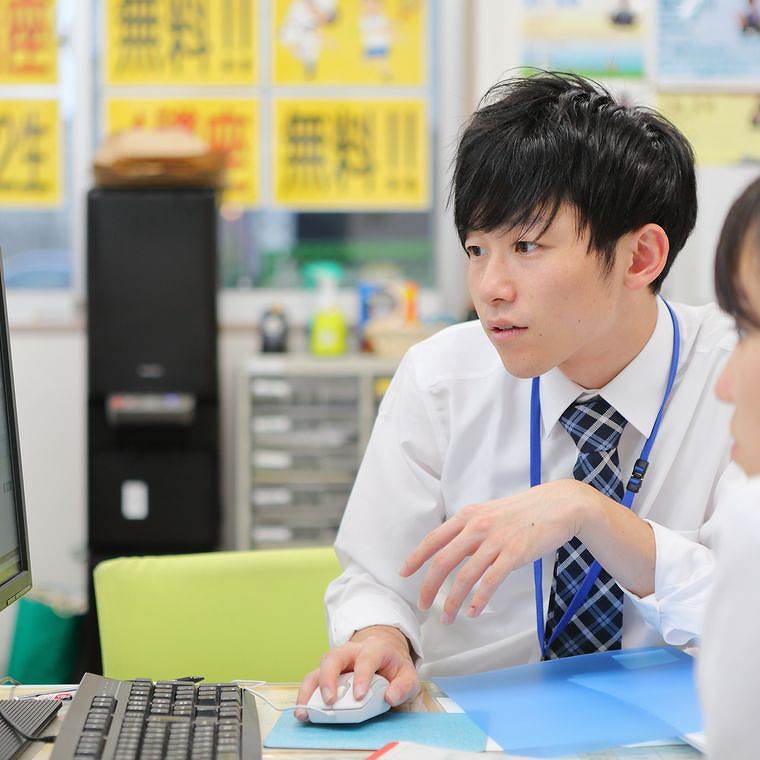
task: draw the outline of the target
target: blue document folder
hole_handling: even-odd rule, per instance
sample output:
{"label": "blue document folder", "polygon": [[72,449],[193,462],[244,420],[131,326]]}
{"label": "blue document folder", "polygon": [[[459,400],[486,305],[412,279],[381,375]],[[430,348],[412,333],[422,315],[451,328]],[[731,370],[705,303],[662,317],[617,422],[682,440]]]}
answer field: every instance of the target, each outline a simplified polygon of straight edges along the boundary
{"label": "blue document folder", "polygon": [[443,677],[432,680],[462,708],[483,731],[494,739],[509,753],[537,757],[553,757],[642,742],[662,740],[677,742],[682,735],[703,730],[694,680],[694,660],[676,648],[665,647],[602,653],[549,661],[464,677]]}

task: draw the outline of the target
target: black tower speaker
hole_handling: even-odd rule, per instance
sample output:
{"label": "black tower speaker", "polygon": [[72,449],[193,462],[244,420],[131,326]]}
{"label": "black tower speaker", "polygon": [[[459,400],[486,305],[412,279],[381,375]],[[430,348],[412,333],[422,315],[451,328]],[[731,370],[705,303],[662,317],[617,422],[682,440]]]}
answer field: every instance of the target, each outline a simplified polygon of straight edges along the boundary
{"label": "black tower speaker", "polygon": [[137,553],[211,550],[216,547],[219,527],[219,494],[216,285],[216,199],[213,190],[97,190],[90,191],[88,209],[89,453],[89,545],[94,553]]}

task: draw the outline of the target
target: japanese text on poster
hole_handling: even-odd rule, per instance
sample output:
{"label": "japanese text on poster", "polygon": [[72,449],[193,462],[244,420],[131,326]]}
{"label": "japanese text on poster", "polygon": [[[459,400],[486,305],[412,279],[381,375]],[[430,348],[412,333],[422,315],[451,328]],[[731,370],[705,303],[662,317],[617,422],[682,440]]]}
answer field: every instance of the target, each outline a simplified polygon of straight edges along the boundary
{"label": "japanese text on poster", "polygon": [[57,79],[57,55],[56,10],[55,0],[0,0],[0,84],[19,84],[54,83]]}
{"label": "japanese text on poster", "polygon": [[428,132],[424,102],[419,100],[309,100],[282,99],[275,101],[275,138],[274,199],[281,204],[325,208],[393,208],[397,209],[424,208],[429,205]]}
{"label": "japanese text on poster", "polygon": [[272,34],[274,45],[274,79],[276,84],[351,84],[374,85],[390,84],[423,85],[426,78],[427,34],[427,0],[276,0]]}
{"label": "japanese text on poster", "polygon": [[57,204],[60,200],[60,138],[57,101],[48,100],[0,100],[0,206],[48,206]]}
{"label": "japanese text on poster", "polygon": [[669,93],[660,95],[658,106],[661,111],[682,130],[693,146],[698,165],[718,165],[760,164],[760,94],[697,94]]}
{"label": "japanese text on poster", "polygon": [[107,23],[106,78],[108,84],[168,83],[231,84],[252,83],[255,78],[255,25],[257,0],[107,0]]}
{"label": "japanese text on poster", "polygon": [[185,127],[206,140],[211,146],[228,152],[227,173],[227,185],[223,200],[243,206],[251,206],[258,201],[257,160],[259,154],[257,104],[254,99],[197,99],[193,100],[177,99],[110,99],[107,104],[107,127],[109,132],[132,127],[158,128],[172,126]]}

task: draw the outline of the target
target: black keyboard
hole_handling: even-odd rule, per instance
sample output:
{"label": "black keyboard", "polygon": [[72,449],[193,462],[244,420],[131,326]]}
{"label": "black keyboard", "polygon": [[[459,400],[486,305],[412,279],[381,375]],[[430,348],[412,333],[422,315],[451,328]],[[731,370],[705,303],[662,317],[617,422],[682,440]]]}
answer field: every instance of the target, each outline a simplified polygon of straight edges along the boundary
{"label": "black keyboard", "polygon": [[116,680],[86,673],[66,714],[52,753],[52,760],[92,760],[99,758],[115,760],[235,760],[239,758],[261,760],[261,745],[255,699],[251,694],[232,683],[194,683],[187,681]]}
{"label": "black keyboard", "polygon": [[[40,700],[30,700],[0,700],[0,711],[25,733],[32,736],[41,736],[43,731],[53,719],[61,706],[61,702],[52,699]],[[15,757],[31,744],[27,740],[20,737],[1,716],[0,718],[0,760],[9,760]]]}

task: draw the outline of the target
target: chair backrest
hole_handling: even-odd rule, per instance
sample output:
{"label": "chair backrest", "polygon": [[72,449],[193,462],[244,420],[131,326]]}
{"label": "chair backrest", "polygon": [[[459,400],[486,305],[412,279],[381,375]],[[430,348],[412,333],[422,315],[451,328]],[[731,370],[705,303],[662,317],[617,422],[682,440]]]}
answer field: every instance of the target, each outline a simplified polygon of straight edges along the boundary
{"label": "chair backrest", "polygon": [[320,657],[328,648],[323,597],[327,584],[341,572],[332,548],[227,552],[174,556],[128,557],[104,561],[94,569],[94,586],[105,676],[122,679],[145,677],[159,680],[198,675],[212,681],[251,679],[271,681],[297,681],[319,664]]}

